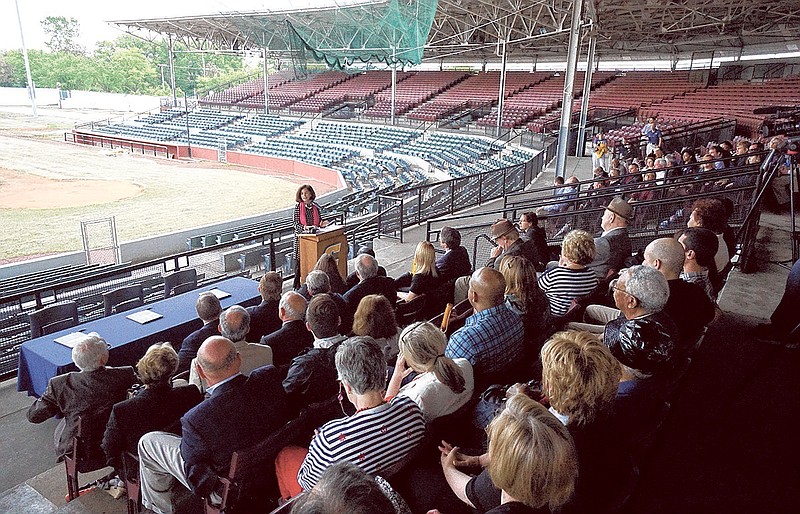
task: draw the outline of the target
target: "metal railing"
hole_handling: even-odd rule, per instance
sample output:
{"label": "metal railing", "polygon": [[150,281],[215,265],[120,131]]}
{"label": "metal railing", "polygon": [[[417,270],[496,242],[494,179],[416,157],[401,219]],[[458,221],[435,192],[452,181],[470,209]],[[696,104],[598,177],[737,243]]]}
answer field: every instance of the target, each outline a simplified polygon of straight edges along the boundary
{"label": "metal railing", "polygon": [[[17,373],[19,346],[30,338],[29,313],[42,306],[47,306],[60,301],[73,300],[78,303],[80,323],[103,317],[102,294],[115,288],[136,283],[144,285],[146,303],[163,299],[163,275],[179,269],[196,268],[200,283],[210,283],[235,275],[249,275],[252,270],[280,271],[285,279],[292,278],[294,229],[289,223],[266,230],[262,233],[243,236],[237,233],[230,239],[213,233],[216,243],[141,263],[120,266],[85,277],[54,282],[14,294],[0,296],[0,380],[10,378]],[[375,195],[375,208],[370,215],[355,217],[343,213],[331,214],[341,220],[351,248],[368,238],[384,236],[402,238],[402,230],[434,216],[441,216],[521,190],[534,179],[555,154],[555,142],[551,141],[545,149],[528,163],[434,184],[414,187],[397,193]]]}

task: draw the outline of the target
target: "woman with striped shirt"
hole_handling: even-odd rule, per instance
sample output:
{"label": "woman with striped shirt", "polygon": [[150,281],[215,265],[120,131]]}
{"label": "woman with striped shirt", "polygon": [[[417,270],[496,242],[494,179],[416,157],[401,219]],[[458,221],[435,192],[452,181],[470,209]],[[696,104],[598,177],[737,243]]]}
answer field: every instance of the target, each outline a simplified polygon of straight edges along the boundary
{"label": "woman with striped shirt", "polygon": [[386,366],[381,349],[371,337],[352,337],[341,344],[336,353],[335,362],[342,390],[356,409],[356,414],[328,422],[317,431],[297,475],[297,482],[302,489],[310,490],[329,466],[342,461],[352,462],[370,475],[399,464],[418,446],[424,436],[425,424],[423,415],[416,403],[404,396],[398,396],[388,401],[384,401],[386,390]]}
{"label": "woman with striped shirt", "polygon": [[550,303],[550,308],[552,316],[562,316],[567,313],[573,299],[590,294],[598,285],[598,281],[594,272],[586,266],[593,261],[595,254],[595,246],[593,238],[588,232],[581,230],[573,230],[566,235],[562,243],[562,249],[558,266],[549,270],[539,277],[538,282],[539,287],[546,295]]}

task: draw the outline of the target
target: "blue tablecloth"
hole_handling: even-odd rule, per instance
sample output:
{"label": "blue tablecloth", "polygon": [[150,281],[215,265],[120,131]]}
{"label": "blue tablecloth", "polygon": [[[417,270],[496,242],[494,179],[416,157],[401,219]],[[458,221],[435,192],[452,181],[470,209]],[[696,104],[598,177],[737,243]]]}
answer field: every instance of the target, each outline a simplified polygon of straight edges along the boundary
{"label": "blue tablecloth", "polygon": [[[232,295],[220,301],[223,309],[235,304],[246,306],[255,305],[260,302],[257,282],[243,277],[234,277],[128,311],[81,324],[76,327],[53,333],[24,343],[20,348],[17,389],[39,397],[44,391],[51,377],[77,369],[71,360],[71,349],[54,341],[58,337],[80,330],[86,333],[96,332],[111,345],[108,366],[134,365],[150,345],[159,342],[168,341],[179,347],[183,339],[189,334],[202,326],[195,309],[198,294],[217,288]],[[164,316],[159,319],[143,324],[127,319],[126,315],[147,309]]]}

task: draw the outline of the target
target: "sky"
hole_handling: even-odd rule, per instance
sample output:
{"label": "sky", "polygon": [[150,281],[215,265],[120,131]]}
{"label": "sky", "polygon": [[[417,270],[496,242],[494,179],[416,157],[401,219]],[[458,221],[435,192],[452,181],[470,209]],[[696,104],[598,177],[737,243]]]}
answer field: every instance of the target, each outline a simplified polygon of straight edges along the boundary
{"label": "sky", "polygon": [[[111,40],[123,34],[121,30],[109,25],[104,21],[131,19],[153,18],[216,13],[220,12],[277,9],[282,7],[291,8],[300,8],[315,5],[337,3],[336,0],[176,0],[167,1],[161,0],[110,1],[98,2],[94,0],[17,0],[23,27],[26,48],[46,50],[44,33],[41,28],[41,21],[48,16],[76,17],[80,25],[81,37],[79,43],[88,50],[93,50],[97,41]],[[21,49],[22,45],[14,0],[1,0],[0,5],[0,50]],[[347,1],[338,0],[340,4]]]}

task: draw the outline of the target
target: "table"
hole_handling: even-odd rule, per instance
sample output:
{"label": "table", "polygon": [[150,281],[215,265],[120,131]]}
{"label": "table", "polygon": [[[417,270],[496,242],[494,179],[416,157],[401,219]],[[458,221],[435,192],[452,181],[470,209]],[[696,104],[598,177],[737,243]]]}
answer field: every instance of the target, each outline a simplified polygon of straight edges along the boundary
{"label": "table", "polygon": [[[57,375],[78,370],[71,359],[71,349],[54,341],[58,337],[77,331],[88,333],[96,332],[111,345],[108,366],[133,365],[142,357],[149,346],[155,343],[168,341],[178,346],[185,337],[202,326],[195,309],[198,295],[216,288],[231,294],[219,301],[224,309],[235,304],[243,306],[257,305],[261,300],[258,290],[258,282],[242,277],[234,277],[128,311],[84,323],[80,325],[31,340],[23,344],[20,349],[17,383],[17,390],[39,397],[45,390],[50,378]],[[145,309],[161,314],[162,318],[143,324],[130,320],[126,316]]]}

